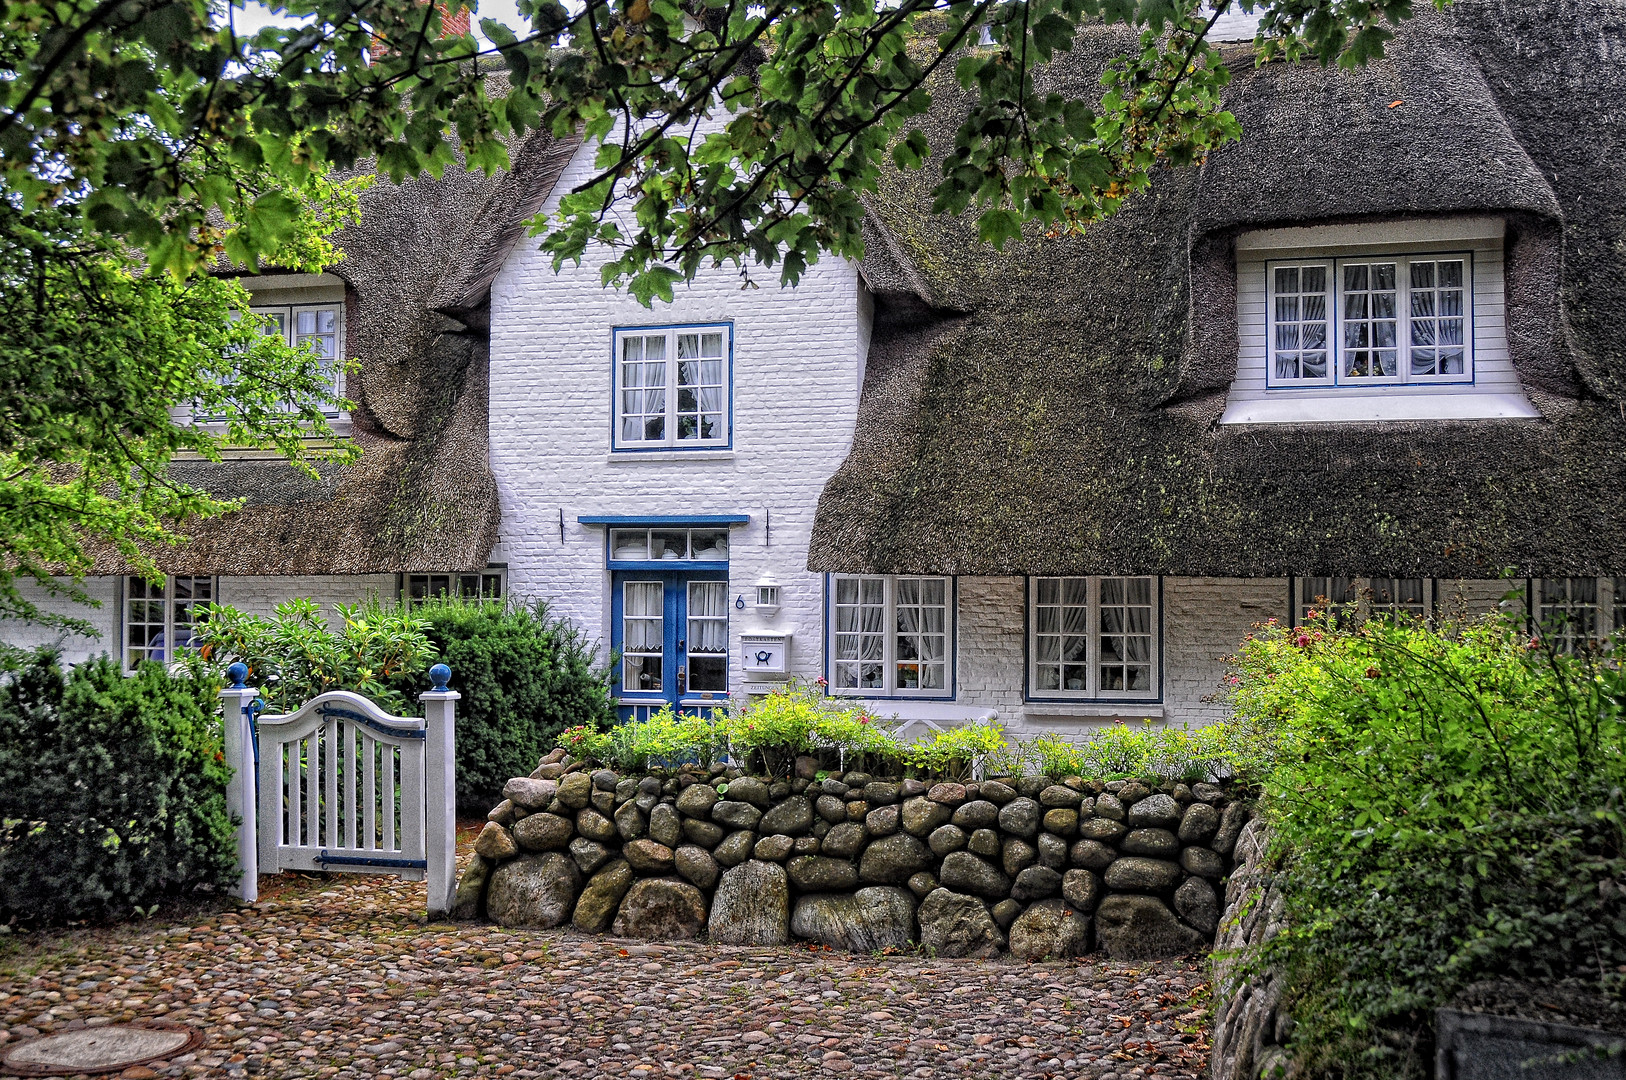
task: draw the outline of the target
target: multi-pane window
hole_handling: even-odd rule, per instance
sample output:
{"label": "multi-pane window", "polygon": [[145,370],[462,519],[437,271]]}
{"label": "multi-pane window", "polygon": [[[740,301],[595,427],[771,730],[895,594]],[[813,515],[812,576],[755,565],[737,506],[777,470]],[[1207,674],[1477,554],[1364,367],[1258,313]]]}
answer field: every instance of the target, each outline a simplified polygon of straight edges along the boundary
{"label": "multi-pane window", "polygon": [[1531,583],[1537,631],[1556,643],[1562,651],[1576,652],[1591,646],[1602,646],[1614,633],[1626,629],[1626,577],[1560,577],[1536,579]]}
{"label": "multi-pane window", "polygon": [[171,661],[191,643],[194,623],[201,617],[202,609],[214,601],[214,578],[205,576],[183,576],[169,577],[156,584],[142,577],[134,576],[124,579],[123,640],[126,667],[133,667],[142,660]]}
{"label": "multi-pane window", "polygon": [[949,578],[913,576],[837,576],[833,579],[831,605],[831,690],[838,693],[916,696],[947,696],[952,686],[950,666],[952,588]]}
{"label": "multi-pane window", "polygon": [[1268,384],[1275,387],[1308,386],[1361,386],[1469,381],[1472,375],[1472,340],[1469,305],[1471,265],[1467,256],[1426,256],[1275,262],[1268,265],[1269,337]]}
{"label": "multi-pane window", "polygon": [[725,325],[712,326],[625,330],[615,334],[615,424],[613,445],[618,449],[684,448],[728,445],[730,434],[729,403],[731,328]]}
{"label": "multi-pane window", "polygon": [[1349,625],[1374,616],[1427,618],[1431,614],[1432,580],[1423,578],[1304,576],[1294,579],[1296,621],[1301,625],[1310,619],[1312,613],[1324,614],[1335,624]]}
{"label": "multi-pane window", "polygon": [[503,594],[503,575],[501,571],[488,570],[480,573],[445,574],[406,574],[403,578],[403,594],[408,604],[436,597],[485,598],[500,598]]}
{"label": "multi-pane window", "polygon": [[623,583],[622,629],[621,640],[622,662],[622,688],[628,691],[660,692],[663,688],[664,623],[664,581],[627,581]]}
{"label": "multi-pane window", "polygon": [[1035,696],[1085,698],[1153,698],[1157,696],[1159,631],[1157,581],[1154,577],[1037,577],[1030,580],[1030,689]]}
{"label": "multi-pane window", "polygon": [[[343,390],[342,367],[340,360],[343,326],[342,305],[337,303],[267,307],[256,306],[251,309],[257,315],[268,316],[274,324],[266,329],[266,334],[280,334],[291,346],[313,348],[321,360],[321,366],[334,396],[340,396]],[[329,415],[338,416],[337,412],[329,407]]]}
{"label": "multi-pane window", "polygon": [[628,529],[619,528],[609,530],[609,558],[613,562],[676,561],[727,562],[729,555],[729,535],[726,528],[644,528]]}
{"label": "multi-pane window", "polygon": [[687,692],[726,692],[728,685],[727,671],[728,643],[728,583],[721,581],[690,581],[687,586]]}

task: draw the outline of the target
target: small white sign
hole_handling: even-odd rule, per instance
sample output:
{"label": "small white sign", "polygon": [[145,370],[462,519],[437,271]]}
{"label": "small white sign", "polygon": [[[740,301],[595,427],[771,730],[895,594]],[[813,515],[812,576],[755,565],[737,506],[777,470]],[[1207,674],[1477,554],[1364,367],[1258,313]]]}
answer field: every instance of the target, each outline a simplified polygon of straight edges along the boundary
{"label": "small white sign", "polygon": [[790,634],[747,634],[741,636],[742,658],[742,669],[748,678],[766,676],[772,677],[783,676],[789,672],[789,658]]}

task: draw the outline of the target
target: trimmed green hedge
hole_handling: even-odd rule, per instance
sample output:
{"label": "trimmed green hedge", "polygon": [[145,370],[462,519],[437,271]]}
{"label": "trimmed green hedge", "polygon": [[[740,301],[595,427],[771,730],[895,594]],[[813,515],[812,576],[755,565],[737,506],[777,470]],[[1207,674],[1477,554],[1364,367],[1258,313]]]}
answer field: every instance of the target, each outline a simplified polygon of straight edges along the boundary
{"label": "trimmed green hedge", "polygon": [[169,895],[228,887],[236,873],[234,830],[226,811],[225,788],[230,772],[222,758],[215,680],[170,677],[160,663],[144,663],[128,677],[106,656],[63,671],[54,651],[42,650],[9,665],[0,692],[0,919],[45,923],[120,919]]}
{"label": "trimmed green hedge", "polygon": [[[448,599],[415,605],[411,613],[427,624],[426,633],[452,674],[451,688],[462,693],[456,724],[458,801],[467,810],[483,810],[496,800],[509,777],[529,775],[565,728],[584,725],[594,729],[612,727],[616,718],[606,671],[598,662],[596,645],[566,619],[553,616],[546,604]],[[413,700],[423,688],[420,676],[411,687]]]}

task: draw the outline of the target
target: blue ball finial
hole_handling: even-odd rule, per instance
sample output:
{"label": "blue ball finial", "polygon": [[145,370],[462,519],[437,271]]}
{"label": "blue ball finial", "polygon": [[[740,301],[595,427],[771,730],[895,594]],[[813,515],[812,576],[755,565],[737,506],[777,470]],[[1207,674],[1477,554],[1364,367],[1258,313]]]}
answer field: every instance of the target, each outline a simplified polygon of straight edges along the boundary
{"label": "blue ball finial", "polygon": [[244,689],[249,672],[247,665],[241,662],[235,662],[228,666],[226,673],[230,681],[230,689]]}
{"label": "blue ball finial", "polygon": [[432,690],[437,691],[447,691],[452,670],[445,664],[435,664],[429,671],[429,676],[432,682]]}

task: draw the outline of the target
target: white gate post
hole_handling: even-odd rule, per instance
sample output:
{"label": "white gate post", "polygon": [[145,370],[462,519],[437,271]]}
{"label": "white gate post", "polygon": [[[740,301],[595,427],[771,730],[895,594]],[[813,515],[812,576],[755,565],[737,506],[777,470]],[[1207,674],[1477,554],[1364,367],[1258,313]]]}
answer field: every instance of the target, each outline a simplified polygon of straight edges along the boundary
{"label": "white gate post", "polygon": [[245,686],[249,668],[240,662],[229,666],[226,672],[232,684],[221,692],[225,762],[232,770],[226,793],[228,814],[238,817],[236,845],[240,876],[233,894],[243,901],[252,903],[257,900],[258,859],[255,748],[250,715],[251,706],[258,694],[258,689]]}
{"label": "white gate post", "polygon": [[455,713],[460,694],[447,688],[452,671],[445,664],[436,664],[430,670],[432,689],[420,695],[425,715],[425,766],[424,770],[428,913],[431,918],[444,917],[451,909],[456,880],[455,851]]}

